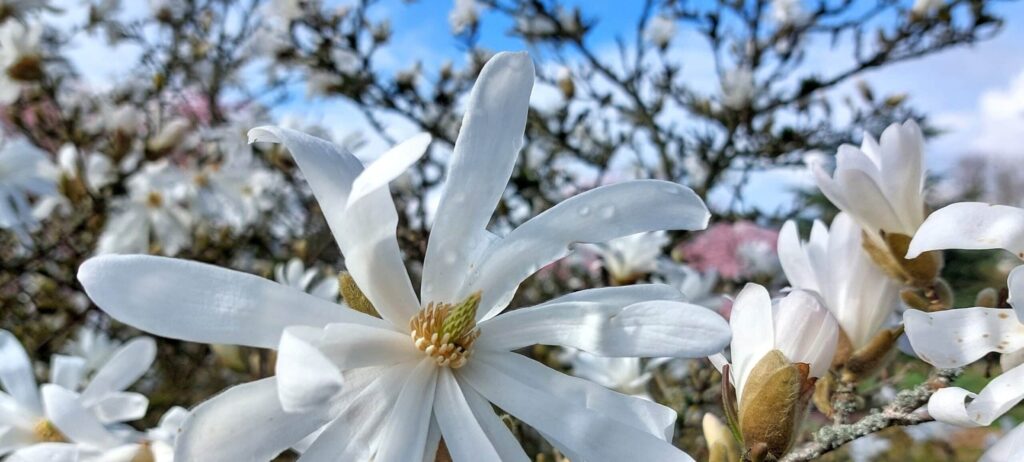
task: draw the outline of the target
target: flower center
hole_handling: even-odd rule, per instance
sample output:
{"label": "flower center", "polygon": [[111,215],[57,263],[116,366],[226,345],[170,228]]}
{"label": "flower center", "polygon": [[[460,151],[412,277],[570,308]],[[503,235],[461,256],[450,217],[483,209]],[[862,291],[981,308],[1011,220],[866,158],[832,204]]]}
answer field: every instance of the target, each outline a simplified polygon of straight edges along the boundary
{"label": "flower center", "polygon": [[40,419],[35,425],[33,430],[35,435],[40,442],[49,442],[58,443],[67,441],[64,436],[53,424],[53,423],[46,419]]}
{"label": "flower center", "polygon": [[158,192],[153,191],[153,192],[148,193],[146,201],[148,206],[152,208],[157,208],[161,207],[163,203],[163,199],[162,195]]}
{"label": "flower center", "polygon": [[465,365],[472,352],[471,347],[480,333],[476,326],[476,313],[480,300],[480,294],[478,291],[457,305],[448,304],[431,303],[410,320],[410,335],[416,348],[435,360],[438,366],[445,366],[456,369]]}

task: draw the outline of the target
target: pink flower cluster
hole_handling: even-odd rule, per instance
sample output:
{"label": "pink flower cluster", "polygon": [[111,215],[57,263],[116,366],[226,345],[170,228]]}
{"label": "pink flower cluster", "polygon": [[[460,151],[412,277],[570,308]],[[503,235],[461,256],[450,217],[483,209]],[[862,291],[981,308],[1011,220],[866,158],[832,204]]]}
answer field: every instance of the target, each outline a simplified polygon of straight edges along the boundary
{"label": "pink flower cluster", "polygon": [[748,279],[764,273],[777,265],[777,250],[778,230],[762,227],[748,220],[742,220],[733,223],[721,222],[712,225],[692,239],[676,248],[676,252],[681,254],[683,260],[701,272],[716,271],[723,278],[734,280]]}

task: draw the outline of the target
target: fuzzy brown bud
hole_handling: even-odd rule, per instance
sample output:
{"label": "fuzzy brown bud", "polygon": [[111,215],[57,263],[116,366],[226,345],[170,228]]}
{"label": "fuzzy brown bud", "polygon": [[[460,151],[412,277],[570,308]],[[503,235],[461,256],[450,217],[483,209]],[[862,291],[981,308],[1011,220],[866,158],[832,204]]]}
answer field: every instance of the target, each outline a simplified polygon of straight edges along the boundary
{"label": "fuzzy brown bud", "polygon": [[779,459],[788,452],[799,432],[799,428],[805,417],[816,380],[809,376],[809,366],[804,363],[791,363],[780,350],[772,350],[759,361],[751,371],[744,386],[739,408],[739,427],[746,448],[751,457],[757,455],[762,460],[770,460]]}

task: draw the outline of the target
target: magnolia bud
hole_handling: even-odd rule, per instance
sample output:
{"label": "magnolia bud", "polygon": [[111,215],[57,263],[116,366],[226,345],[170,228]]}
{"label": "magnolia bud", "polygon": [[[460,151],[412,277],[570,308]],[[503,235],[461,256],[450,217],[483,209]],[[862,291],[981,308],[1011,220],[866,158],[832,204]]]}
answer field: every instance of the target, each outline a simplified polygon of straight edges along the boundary
{"label": "magnolia bud", "polygon": [[891,361],[896,351],[895,347],[898,339],[903,334],[903,327],[899,326],[894,328],[881,330],[865,345],[853,353],[842,369],[842,381],[852,383],[873,375]]}
{"label": "magnolia bud", "polygon": [[703,432],[709,451],[709,462],[739,462],[740,458],[740,453],[737,441],[727,426],[720,421],[717,417],[710,413],[706,413],[703,418],[702,424]]}
{"label": "magnolia bud", "polygon": [[999,306],[999,295],[998,291],[991,287],[987,287],[978,292],[976,297],[974,307],[996,308]]}
{"label": "magnolia bud", "polygon": [[809,364],[803,363],[791,363],[780,350],[772,350],[761,359],[752,369],[745,385],[739,408],[739,427],[747,450],[758,453],[763,449],[764,455],[778,460],[789,450],[798,434],[799,428],[806,414],[816,379],[809,376],[810,372]]}
{"label": "magnolia bud", "polygon": [[892,277],[918,287],[924,287],[931,283],[938,276],[943,264],[942,253],[937,251],[926,252],[913,259],[905,259],[912,237],[904,234],[896,233],[882,233],[881,239],[885,242],[885,247],[880,247],[876,240],[867,235],[862,239],[864,249],[876,264]]}
{"label": "magnolia bud", "polygon": [[339,288],[344,301],[353,309],[376,317],[380,317],[373,305],[359,288],[352,277],[348,272],[343,272],[339,274]]}

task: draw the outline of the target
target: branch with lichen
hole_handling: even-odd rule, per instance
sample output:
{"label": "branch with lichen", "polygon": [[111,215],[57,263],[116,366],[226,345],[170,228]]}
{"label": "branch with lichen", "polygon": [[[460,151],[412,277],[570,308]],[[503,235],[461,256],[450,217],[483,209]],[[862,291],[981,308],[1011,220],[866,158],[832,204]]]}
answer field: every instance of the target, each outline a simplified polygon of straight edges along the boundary
{"label": "branch with lichen", "polygon": [[780,461],[785,462],[810,461],[861,437],[892,427],[914,425],[934,420],[927,412],[918,411],[937,390],[946,387],[962,373],[962,369],[938,369],[929,380],[911,389],[900,391],[892,402],[880,410],[873,410],[870,414],[851,424],[837,424],[821,428],[814,435],[814,440],[792,451]]}

